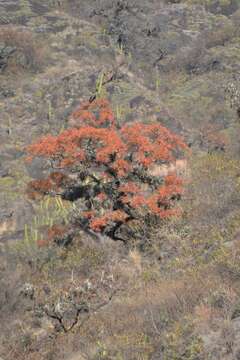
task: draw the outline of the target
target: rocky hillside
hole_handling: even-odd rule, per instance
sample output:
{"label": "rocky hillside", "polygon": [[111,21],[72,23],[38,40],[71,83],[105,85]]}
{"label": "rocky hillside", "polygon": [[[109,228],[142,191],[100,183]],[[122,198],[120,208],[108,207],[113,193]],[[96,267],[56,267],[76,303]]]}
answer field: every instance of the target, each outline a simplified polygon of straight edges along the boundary
{"label": "rocky hillside", "polygon": [[[240,284],[239,280],[240,232],[240,149],[239,145],[240,125],[240,0],[188,0],[184,1],[130,0],[0,0],[0,321],[0,358],[7,359],[79,360],[83,359],[146,360],[240,360]],[[144,247],[137,244],[126,245],[106,237],[96,238],[82,231],[69,247],[58,246],[40,247],[49,227],[58,222],[66,222],[75,204],[57,198],[29,199],[25,191],[30,179],[40,179],[49,171],[42,159],[26,162],[26,146],[46,133],[57,134],[71,125],[70,115],[78,104],[100,93],[104,97],[109,99],[119,123],[137,120],[155,120],[183,137],[191,149],[191,155],[184,166],[186,185],[185,196],[179,201],[184,213],[181,219],[172,220],[144,235]]]}

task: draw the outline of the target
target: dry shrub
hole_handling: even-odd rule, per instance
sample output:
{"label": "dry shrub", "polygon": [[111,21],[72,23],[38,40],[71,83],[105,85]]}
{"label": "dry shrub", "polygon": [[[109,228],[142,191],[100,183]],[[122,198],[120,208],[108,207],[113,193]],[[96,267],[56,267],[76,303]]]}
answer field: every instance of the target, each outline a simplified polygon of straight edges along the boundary
{"label": "dry shrub", "polygon": [[215,259],[217,270],[221,276],[228,280],[231,283],[236,286],[238,285],[240,276],[240,268],[239,264],[240,254],[240,246],[237,238],[232,242],[231,242],[229,247],[224,247],[220,248]]}
{"label": "dry shrub", "polygon": [[136,249],[132,249],[134,250],[130,250],[129,255],[130,258],[132,262],[134,267],[135,267],[140,274],[142,271],[142,258],[141,253]]}
{"label": "dry shrub", "polygon": [[[142,279],[142,273],[132,278],[132,284],[129,283],[123,294],[119,293],[110,305],[94,316],[85,324],[81,330],[81,335],[85,337],[89,349],[95,348],[97,355],[97,348],[96,344],[100,346],[107,358],[112,358],[129,359],[150,359],[163,344],[163,340],[168,332],[174,329],[176,322],[183,321],[185,316],[194,315],[195,308],[201,305],[203,299],[210,295],[211,289],[217,287],[217,281],[211,279],[204,281],[199,278],[184,277],[184,279],[174,280],[151,281],[147,284]],[[139,263],[138,256],[135,252],[129,255],[134,264],[136,259]],[[118,267],[118,277],[122,276],[120,267]],[[90,360],[96,358],[90,356],[90,352],[88,352]],[[199,309],[197,315],[202,316]],[[125,277],[125,271],[123,268],[123,273]],[[178,335],[184,338],[184,335]],[[183,339],[183,344],[186,339]]]}
{"label": "dry shrub", "polygon": [[211,322],[212,320],[216,315],[212,307],[206,304],[201,304],[197,306],[196,306],[195,310],[196,322],[200,328],[203,327],[204,329],[204,325],[207,323]]}
{"label": "dry shrub", "polygon": [[219,224],[223,225],[227,220],[229,215],[239,207],[239,188],[238,177],[239,161],[232,158],[226,153],[222,152],[196,156],[191,165],[192,174],[191,181],[185,193],[184,203],[183,205],[186,211],[188,224],[195,228],[201,229],[202,232],[207,229],[208,234],[207,238],[209,239],[209,234],[215,225],[218,230]]}
{"label": "dry shrub", "polygon": [[143,308],[148,309],[148,312],[153,314],[152,318],[160,329],[162,325],[161,313],[164,313],[170,323],[179,319],[185,315],[193,313],[196,306],[200,305],[202,301],[210,295],[211,291],[218,288],[219,284],[219,280],[210,275],[208,278],[202,274],[189,275],[177,280],[165,280],[147,283],[144,288],[139,289],[139,291],[129,299],[129,305],[135,309],[139,308],[143,309],[139,313],[144,313]]}
{"label": "dry shrub", "polygon": [[213,289],[209,296],[207,300],[203,298],[201,303],[195,307],[194,312],[194,321],[196,328],[199,332],[203,334],[207,331],[212,328],[213,329],[217,327],[221,327],[223,322],[228,320],[232,311],[237,300],[237,295],[233,289],[226,284],[224,284],[218,288]]}
{"label": "dry shrub", "polygon": [[19,69],[27,69],[34,72],[40,70],[44,64],[46,56],[46,47],[29,31],[25,29],[13,26],[2,26],[0,29],[0,43],[7,47],[12,47],[14,50],[12,54],[8,60],[7,67],[11,72],[19,71]]}
{"label": "dry shrub", "polygon": [[[152,354],[160,347],[169,332],[173,331],[177,323],[184,323],[186,318],[197,319],[194,323],[197,329],[207,328],[211,325],[212,317],[218,314],[221,316],[221,309],[215,309],[212,305],[207,302],[210,297],[212,292],[216,292],[219,287],[219,279],[213,274],[208,276],[202,273],[198,273],[191,276],[184,276],[180,279],[158,280],[146,282],[142,280],[143,273],[137,274],[128,284],[123,294],[119,293],[112,303],[100,313],[90,319],[89,323],[83,327],[82,331],[88,339],[92,338],[93,340],[97,338],[104,347],[106,353],[110,357],[120,353],[123,359],[141,359],[140,355],[145,354],[146,359],[151,358]],[[139,262],[139,258],[138,254],[134,252],[130,254],[130,258],[134,264]],[[120,267],[118,267],[119,275],[119,279],[122,276]],[[184,332],[180,337],[185,337]],[[125,277],[125,271],[123,268],[123,273]],[[144,265],[141,265],[143,269],[144,272]]]}
{"label": "dry shrub", "polygon": [[214,31],[211,30],[211,31],[206,32],[205,38],[206,44],[206,48],[209,49],[218,46],[224,46],[226,42],[230,41],[234,36],[236,32],[237,28],[236,28],[230,23],[228,24],[226,24],[221,27],[220,27]]}
{"label": "dry shrub", "polygon": [[201,146],[205,146],[208,150],[208,152],[221,151],[225,151],[225,150],[228,145],[229,141],[227,137],[221,130],[220,126],[213,124],[208,124],[201,127],[200,128],[200,144]]}

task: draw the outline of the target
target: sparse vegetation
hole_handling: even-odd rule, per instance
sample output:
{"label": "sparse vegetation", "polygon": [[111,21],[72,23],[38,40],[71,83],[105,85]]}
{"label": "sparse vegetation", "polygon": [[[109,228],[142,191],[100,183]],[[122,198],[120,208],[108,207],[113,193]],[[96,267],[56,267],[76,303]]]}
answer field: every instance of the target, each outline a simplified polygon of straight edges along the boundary
{"label": "sparse vegetation", "polygon": [[[238,0],[175,0],[171,1],[89,0],[0,0],[0,273],[0,358],[24,360],[240,360],[239,332],[240,324],[240,214],[239,77],[240,50],[239,45],[240,13]],[[187,156],[190,146],[191,156]]]}

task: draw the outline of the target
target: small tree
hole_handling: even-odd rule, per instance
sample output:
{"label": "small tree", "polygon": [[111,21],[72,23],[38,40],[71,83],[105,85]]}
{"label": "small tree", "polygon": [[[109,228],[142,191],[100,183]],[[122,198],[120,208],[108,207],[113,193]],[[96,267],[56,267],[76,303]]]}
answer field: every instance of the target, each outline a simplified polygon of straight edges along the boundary
{"label": "small tree", "polygon": [[33,157],[43,157],[49,160],[52,171],[46,179],[33,181],[29,184],[28,191],[32,197],[35,193],[50,194],[60,194],[63,198],[77,202],[75,217],[75,223],[86,229],[104,233],[116,239],[117,230],[123,225],[134,219],[144,219],[150,216],[161,218],[166,218],[179,213],[174,201],[183,193],[182,180],[173,173],[166,176],[153,176],[151,171],[154,167],[173,163],[176,159],[187,147],[180,137],[174,134],[158,123],[148,123],[138,122],[128,123],[121,127],[116,123],[114,115],[107,100],[97,99],[95,101],[82,104],[72,115],[73,128],[69,128],[56,136],[48,135],[28,147],[30,161]]}

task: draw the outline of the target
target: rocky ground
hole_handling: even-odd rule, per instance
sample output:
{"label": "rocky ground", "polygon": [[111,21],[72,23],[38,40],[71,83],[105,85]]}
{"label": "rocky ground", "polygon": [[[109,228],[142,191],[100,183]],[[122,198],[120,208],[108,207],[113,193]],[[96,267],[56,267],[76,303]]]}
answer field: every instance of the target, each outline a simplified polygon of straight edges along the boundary
{"label": "rocky ground", "polygon": [[[0,0],[0,356],[4,359],[62,359],[71,360],[92,359],[221,360],[240,359],[239,265],[240,197],[239,147],[240,121],[240,12],[238,0],[192,0],[167,2],[156,0]],[[109,98],[119,121],[153,118],[183,136],[193,151],[188,163],[188,187],[181,205],[184,210],[183,218],[164,225],[157,233],[151,234],[151,243],[144,253],[136,248],[127,248],[122,244],[106,238],[96,240],[82,232],[70,248],[38,248],[38,240],[43,238],[47,228],[56,221],[66,221],[72,204],[54,199],[32,201],[25,194],[26,185],[31,178],[40,179],[47,170],[39,159],[31,164],[25,162],[25,147],[41,135],[49,133],[55,134],[67,127],[70,113],[83,100],[89,99],[97,91]],[[99,80],[104,73],[104,84],[99,91]]]}

